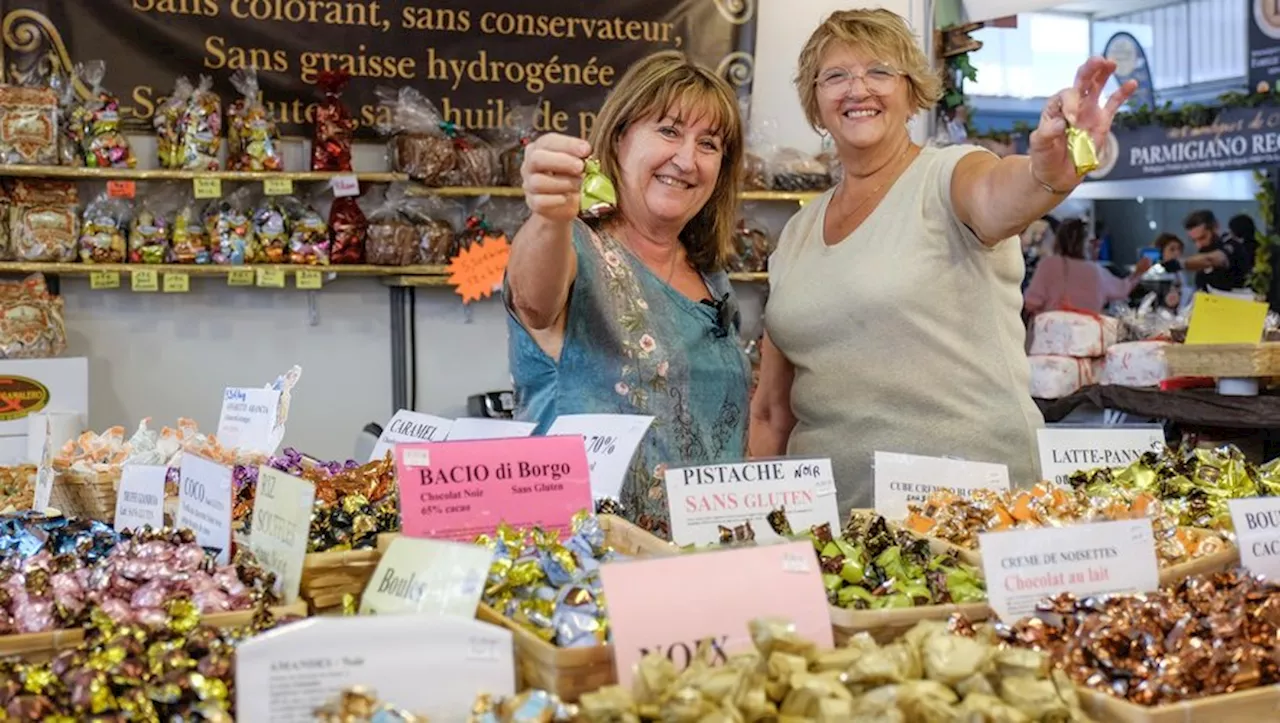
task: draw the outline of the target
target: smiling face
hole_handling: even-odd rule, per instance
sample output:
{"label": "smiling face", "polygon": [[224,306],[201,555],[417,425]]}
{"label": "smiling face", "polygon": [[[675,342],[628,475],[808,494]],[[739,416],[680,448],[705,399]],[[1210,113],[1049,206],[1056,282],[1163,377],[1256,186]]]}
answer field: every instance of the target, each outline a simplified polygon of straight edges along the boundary
{"label": "smiling face", "polygon": [[914,112],[909,83],[902,73],[887,63],[842,44],[832,46],[823,56],[815,80],[818,112],[822,125],[839,145],[861,150],[869,149],[906,131],[906,124]]}
{"label": "smiling face", "polygon": [[707,204],[714,191],[720,174],[724,149],[723,139],[712,112],[704,108],[673,107],[665,111],[641,118],[628,126],[618,142],[617,154],[621,175],[619,186],[619,208],[635,222],[645,226],[670,227],[677,233]]}

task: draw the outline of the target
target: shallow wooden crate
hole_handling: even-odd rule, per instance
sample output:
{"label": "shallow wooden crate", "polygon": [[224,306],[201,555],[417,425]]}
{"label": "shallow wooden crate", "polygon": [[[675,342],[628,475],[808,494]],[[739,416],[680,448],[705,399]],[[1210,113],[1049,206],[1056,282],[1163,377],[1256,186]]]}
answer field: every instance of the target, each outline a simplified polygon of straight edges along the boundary
{"label": "shallow wooden crate", "polygon": [[1280,686],[1267,686],[1241,692],[1158,706],[1140,706],[1091,689],[1079,689],[1083,709],[1100,723],[1235,723],[1261,723],[1280,720]]}
{"label": "shallow wooden crate", "polygon": [[349,594],[359,598],[381,559],[382,550],[374,549],[335,551],[306,554],[300,584],[300,597],[306,604],[312,615],[328,614],[341,611],[344,597]]}
{"label": "shallow wooden crate", "polygon": [[[17,657],[28,662],[46,662],[62,651],[80,645],[85,639],[84,629],[75,628],[44,632],[0,636],[0,658]],[[254,609],[242,611],[205,615],[201,619],[201,623],[221,628],[232,628],[250,624],[255,613]],[[292,616],[306,617],[307,605],[300,601],[296,603],[269,608],[277,617]]]}
{"label": "shallow wooden crate", "polygon": [[[576,701],[583,694],[617,682],[612,646],[600,645],[587,648],[557,648],[487,605],[481,604],[477,613],[477,619],[509,629],[513,633],[517,671],[518,689],[534,688],[547,690],[570,702]],[[678,555],[680,549],[617,516],[602,515],[597,518],[606,535],[607,543],[621,554],[631,557],[653,557]]]}
{"label": "shallow wooden crate", "polygon": [[1164,354],[1171,377],[1259,378],[1280,376],[1280,342],[1253,344],[1172,344],[1164,347]]}

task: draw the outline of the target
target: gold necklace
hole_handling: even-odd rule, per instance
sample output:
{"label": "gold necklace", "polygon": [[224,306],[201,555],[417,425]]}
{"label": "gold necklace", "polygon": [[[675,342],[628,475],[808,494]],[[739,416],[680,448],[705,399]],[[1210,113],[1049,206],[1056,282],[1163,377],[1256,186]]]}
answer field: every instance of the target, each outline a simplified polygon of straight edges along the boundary
{"label": "gold necklace", "polygon": [[[851,210],[846,214],[846,218],[854,218],[856,214],[864,206],[877,196],[877,195],[891,179],[897,177],[892,175],[886,178],[868,194]],[[904,158],[913,146],[910,143],[893,162],[893,167],[896,168],[897,164]]]}

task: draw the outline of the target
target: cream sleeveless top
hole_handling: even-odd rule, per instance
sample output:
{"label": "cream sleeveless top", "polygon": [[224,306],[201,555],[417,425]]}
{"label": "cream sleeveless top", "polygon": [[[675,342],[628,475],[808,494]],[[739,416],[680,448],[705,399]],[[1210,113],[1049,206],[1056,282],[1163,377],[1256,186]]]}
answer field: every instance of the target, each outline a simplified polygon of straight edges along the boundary
{"label": "cream sleeveless top", "polygon": [[834,247],[823,243],[823,219],[833,191],[808,204],[789,221],[769,262],[770,294],[764,318],[769,337],[796,369],[790,400],[797,422],[788,444],[789,455],[829,456],[833,461],[841,513],[873,505],[873,456],[878,450],[1007,464],[1014,487],[1031,484],[1039,477],[1035,431],[1044,422],[1030,395],[1020,288],[1025,266],[1017,237],[988,248],[954,216],[950,195],[951,178],[958,160],[979,147],[924,148],[864,223]]}

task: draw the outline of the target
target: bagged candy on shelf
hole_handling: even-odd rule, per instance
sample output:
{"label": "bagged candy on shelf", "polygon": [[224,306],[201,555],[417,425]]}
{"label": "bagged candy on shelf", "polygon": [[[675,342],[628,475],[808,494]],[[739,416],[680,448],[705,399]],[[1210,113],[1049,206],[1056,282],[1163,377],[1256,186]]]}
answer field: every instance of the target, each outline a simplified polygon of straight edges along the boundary
{"label": "bagged candy on shelf", "polygon": [[12,202],[7,190],[0,184],[0,261],[12,261],[15,257],[9,226]]}
{"label": "bagged candy on shelf", "polygon": [[365,263],[386,266],[407,266],[414,262],[419,246],[419,236],[416,228],[407,216],[406,212],[409,205],[406,184],[396,184],[389,186],[384,196],[367,215],[368,223],[365,244]]}
{"label": "bagged candy on shelf", "polygon": [[755,273],[764,271],[772,246],[767,229],[754,218],[756,209],[753,204],[742,204],[740,211],[741,215],[735,227],[733,236],[735,252],[729,263],[729,271]]}
{"label": "bagged candy on shelf", "polygon": [[446,186],[484,187],[496,185],[501,177],[497,151],[491,144],[475,135],[458,128],[456,124],[446,121],[442,125],[445,134],[452,140],[457,160],[456,166],[442,175],[441,183]]}
{"label": "bagged candy on shelf", "polygon": [[184,169],[184,122],[194,89],[190,80],[185,77],[178,77],[172,94],[158,105],[152,122],[156,133],[158,161],[162,169]]}
{"label": "bagged candy on shelf", "polygon": [[0,86],[0,161],[5,164],[56,165],[59,159],[59,96],[48,87],[30,87]]}
{"label": "bagged candy on shelf", "polygon": [[0,281],[0,358],[11,359],[56,357],[63,353],[67,346],[64,318],[64,302],[62,297],[50,293],[44,275],[37,273],[20,280]]}
{"label": "bagged candy on shelf", "polygon": [[127,235],[133,212],[132,202],[126,199],[114,198],[103,192],[87,206],[84,213],[79,244],[79,253],[81,261],[85,263],[123,263],[127,257],[128,243]]}
{"label": "bagged candy on shelf", "polygon": [[501,149],[499,160],[501,174],[499,184],[513,187],[520,187],[523,181],[521,171],[526,147],[537,137],[537,106],[529,105],[522,105],[512,108],[509,117],[511,122],[496,134],[498,144]]}
{"label": "bagged candy on shelf", "polygon": [[204,202],[197,199],[188,191],[183,198],[173,220],[171,236],[173,259],[175,263],[186,264],[206,264],[211,263],[212,258],[209,234],[205,225],[204,210]]}
{"label": "bagged candy on shelf", "polygon": [[443,120],[435,106],[417,89],[406,86],[398,90],[382,87],[376,89],[381,106],[389,112],[389,120],[380,127],[381,134],[389,136],[389,160],[394,171],[407,174],[414,179],[430,185],[440,185],[445,174],[458,166],[458,155],[453,139],[445,132]]}
{"label": "bagged candy on shelf", "polygon": [[359,264],[364,262],[366,237],[368,222],[355,197],[335,198],[330,209],[328,221],[331,242],[330,249],[330,261],[335,264]]}
{"label": "bagged candy on shelf", "polygon": [[11,204],[9,219],[9,229],[14,258],[20,261],[43,262],[69,262],[76,259],[79,235],[78,193],[74,183],[31,180],[15,180],[10,189]]}
{"label": "bagged candy on shelf", "polygon": [[119,99],[104,88],[102,84],[106,69],[104,61],[95,61],[84,64],[81,77],[83,81],[90,89],[90,98],[82,108],[82,150],[86,166],[101,168],[135,168],[136,160],[128,141],[120,128]]}
{"label": "bagged candy on shelf", "polygon": [[766,168],[772,190],[797,192],[825,190],[831,186],[830,172],[825,163],[815,157],[792,148],[782,148],[775,152],[767,161]]}
{"label": "bagged candy on shelf", "polygon": [[352,170],[351,151],[356,123],[340,96],[351,78],[349,73],[340,70],[321,72],[316,82],[324,94],[324,98],[316,107],[311,166],[313,171],[347,172]]}
{"label": "bagged candy on shelf", "polygon": [[137,204],[129,232],[129,263],[159,264],[168,262],[174,216],[185,200],[186,189],[179,183],[165,185],[147,195]]}
{"label": "bagged candy on shelf", "polygon": [[252,219],[253,233],[247,257],[250,263],[285,263],[290,241],[286,205],[282,198],[265,196],[254,210]]}
{"label": "bagged candy on shelf", "polygon": [[240,171],[283,171],[284,165],[277,125],[260,98],[260,87],[256,67],[238,69],[231,77],[232,86],[243,95],[227,109],[228,129],[228,169]]}
{"label": "bagged candy on shelf", "polygon": [[328,227],[324,217],[316,210],[309,205],[294,197],[285,197],[284,204],[287,215],[289,231],[288,263],[308,265],[328,265],[330,261],[330,243]]}
{"label": "bagged candy on shelf", "polygon": [[251,219],[252,205],[252,188],[246,185],[223,199],[212,201],[204,212],[205,227],[209,237],[212,262],[219,265],[240,265],[248,262],[248,253],[254,238],[254,227]]}
{"label": "bagged candy on shelf", "polygon": [[463,226],[465,211],[461,204],[432,195],[413,198],[411,203],[406,206],[405,213],[414,224],[418,242],[414,263],[428,265],[442,265],[447,263],[454,247],[458,230]]}
{"label": "bagged candy on shelf", "polygon": [[75,76],[59,72],[53,73],[50,77],[50,87],[58,96],[59,120],[58,149],[59,165],[76,167],[84,165],[84,158],[81,154],[82,136],[83,128],[74,121],[79,102],[74,79],[80,75],[77,67]]}
{"label": "bagged candy on shelf", "polygon": [[181,150],[178,156],[179,164],[174,167],[186,170],[219,170],[219,153],[221,149],[222,118],[221,99],[212,89],[213,81],[209,76],[201,76],[199,84],[193,89],[180,123],[180,142]]}

